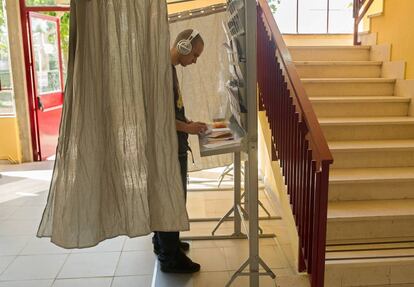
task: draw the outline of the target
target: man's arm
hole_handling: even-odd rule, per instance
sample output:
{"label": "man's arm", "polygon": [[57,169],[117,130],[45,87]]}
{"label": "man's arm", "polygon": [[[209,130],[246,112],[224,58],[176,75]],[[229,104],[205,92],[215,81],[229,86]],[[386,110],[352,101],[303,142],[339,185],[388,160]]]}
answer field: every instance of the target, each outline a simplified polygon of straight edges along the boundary
{"label": "man's arm", "polygon": [[205,132],[208,128],[206,124],[205,123],[197,122],[190,122],[186,123],[182,121],[176,120],[176,127],[177,131],[186,133],[191,134],[199,134]]}

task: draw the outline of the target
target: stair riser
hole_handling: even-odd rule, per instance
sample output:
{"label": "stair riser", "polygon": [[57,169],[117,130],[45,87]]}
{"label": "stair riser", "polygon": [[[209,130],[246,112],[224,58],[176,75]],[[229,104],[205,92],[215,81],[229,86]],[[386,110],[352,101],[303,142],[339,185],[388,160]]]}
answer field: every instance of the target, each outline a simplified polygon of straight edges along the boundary
{"label": "stair riser", "polygon": [[303,49],[292,49],[291,47],[290,52],[294,61],[370,61],[370,50],[341,49],[334,49],[336,48],[329,49],[325,49],[319,50],[310,48],[305,50]]}
{"label": "stair riser", "polygon": [[345,152],[338,152],[332,151],[334,162],[331,168],[359,168],[382,167],[407,167],[414,166],[414,150],[405,151],[391,150],[386,150],[382,151],[373,151],[353,152],[349,151]]}
{"label": "stair riser", "polygon": [[372,242],[372,240],[384,239],[385,240],[399,239],[403,238],[414,237],[414,216],[407,218],[397,217],[380,219],[380,218],[368,220],[358,220],[358,219],[347,221],[335,221],[328,220],[327,233],[327,242],[345,240],[353,242],[353,240],[358,241],[362,240],[365,242]]}
{"label": "stair riser", "polygon": [[397,199],[414,199],[414,181],[410,181],[390,182],[385,183],[380,181],[376,182],[364,183],[353,183],[329,184],[329,201],[339,201],[362,200],[374,200]]}
{"label": "stair riser", "polygon": [[324,126],[322,123],[322,127],[325,136],[328,141],[341,141],[364,140],[376,140],[399,139],[412,139],[414,134],[414,124],[385,125],[365,125],[367,126],[359,125],[334,125]]}
{"label": "stair riser", "polygon": [[307,93],[308,97],[327,96],[368,96],[372,95],[379,96],[392,96],[394,93],[394,83],[354,83],[337,83],[339,82],[331,83],[313,83],[304,83],[304,86]]}
{"label": "stair riser", "polygon": [[358,265],[348,264],[331,264],[328,262],[325,268],[325,287],[359,287],[363,286],[368,287],[368,286],[377,287],[410,287],[413,282],[414,284],[414,264],[413,260],[407,260],[404,262],[393,262],[386,264],[380,262],[376,263],[356,264]]}
{"label": "stair riser", "polygon": [[351,103],[326,103],[314,102],[313,105],[315,111],[318,117],[374,117],[397,116],[408,116],[409,104],[407,103],[357,103],[359,102]]}
{"label": "stair riser", "polygon": [[320,65],[317,66],[313,65],[296,65],[300,78],[379,78],[381,75],[381,66],[377,65],[362,65],[358,66],[354,65],[353,66],[345,65],[326,66]]}

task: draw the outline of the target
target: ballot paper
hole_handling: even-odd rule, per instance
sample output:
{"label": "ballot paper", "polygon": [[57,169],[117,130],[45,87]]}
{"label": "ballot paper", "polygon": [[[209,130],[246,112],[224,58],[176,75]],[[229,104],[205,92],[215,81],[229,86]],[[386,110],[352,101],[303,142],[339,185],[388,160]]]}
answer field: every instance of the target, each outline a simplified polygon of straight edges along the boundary
{"label": "ballot paper", "polygon": [[234,139],[232,140],[222,141],[211,143],[210,143],[203,145],[206,148],[210,149],[224,147],[239,144],[241,143],[241,139]]}
{"label": "ballot paper", "polygon": [[239,144],[241,141],[241,139],[237,139],[230,128],[212,128],[210,125],[208,129],[202,137],[203,147],[211,149],[214,148],[225,147],[230,145]]}
{"label": "ballot paper", "polygon": [[233,38],[241,35],[244,34],[244,27],[242,23],[241,16],[237,13],[236,13],[229,18],[227,23],[228,29]]}
{"label": "ballot paper", "polygon": [[228,31],[228,27],[224,20],[222,23],[222,25],[226,38],[226,42],[229,47],[231,47],[231,39],[232,39],[229,29]]}
{"label": "ballot paper", "polygon": [[223,129],[220,131],[212,131],[209,135],[208,133],[207,138],[208,142],[221,141],[226,140],[230,140],[234,139],[234,137],[230,129]]}
{"label": "ballot paper", "polygon": [[244,1],[242,0],[234,0],[230,1],[227,1],[228,7],[228,12],[231,14],[235,13],[238,10],[244,7]]}
{"label": "ballot paper", "polygon": [[234,54],[234,50],[233,49],[228,43],[224,43],[223,45],[225,48],[227,53],[228,59],[230,65],[234,65],[236,64],[238,60],[237,55]]}

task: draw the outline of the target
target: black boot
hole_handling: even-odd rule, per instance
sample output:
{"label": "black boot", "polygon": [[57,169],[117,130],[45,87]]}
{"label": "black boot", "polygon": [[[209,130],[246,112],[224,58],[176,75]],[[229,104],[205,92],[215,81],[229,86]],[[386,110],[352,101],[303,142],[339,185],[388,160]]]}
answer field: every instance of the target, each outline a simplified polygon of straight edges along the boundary
{"label": "black boot", "polygon": [[177,253],[177,255],[172,262],[166,263],[160,263],[160,268],[162,272],[169,273],[194,273],[199,271],[200,270],[200,266],[199,264],[194,262],[183,253],[181,251]]}
{"label": "black boot", "polygon": [[[188,242],[180,241],[179,243],[179,247],[181,251],[186,252],[188,252],[190,248],[190,244]],[[153,252],[157,255],[158,255],[160,251],[159,250],[159,245],[157,239],[154,239],[153,237]]]}
{"label": "black boot", "polygon": [[185,252],[189,251],[190,247],[190,244],[187,242],[181,241],[180,239],[179,245],[180,249]]}

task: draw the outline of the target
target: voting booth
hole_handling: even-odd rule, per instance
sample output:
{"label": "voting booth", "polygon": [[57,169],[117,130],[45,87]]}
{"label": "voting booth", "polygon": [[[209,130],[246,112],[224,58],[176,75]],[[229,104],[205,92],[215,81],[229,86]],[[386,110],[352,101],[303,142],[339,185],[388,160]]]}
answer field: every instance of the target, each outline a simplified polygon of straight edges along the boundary
{"label": "voting booth", "polygon": [[[182,239],[202,240],[249,239],[249,255],[244,264],[235,272],[226,286],[231,286],[234,280],[239,276],[250,276],[249,286],[254,287],[259,286],[259,276],[264,275],[275,278],[274,274],[259,255],[259,238],[264,238],[274,237],[274,234],[264,234],[259,225],[259,220],[277,219],[268,213],[268,217],[260,218],[258,210],[261,205],[258,196],[258,161],[257,111],[258,107],[256,89],[256,2],[251,0],[230,0],[225,4],[215,5],[170,16],[170,24],[198,17],[209,17],[213,14],[221,13],[222,42],[220,47],[225,56],[225,71],[218,73],[222,76],[219,80],[222,86],[218,96],[223,98],[217,102],[223,103],[220,116],[209,119],[211,124],[209,131],[202,135],[198,135],[197,148],[202,159],[217,156],[232,155],[232,164],[234,184],[234,203],[230,210],[220,219],[210,235],[186,237]],[[216,235],[217,230],[224,221],[233,221],[233,234]],[[190,222],[210,221],[217,220],[213,218],[195,219],[190,218]],[[242,169],[244,173],[244,191],[242,194]],[[195,19],[188,28],[197,28]]]}

